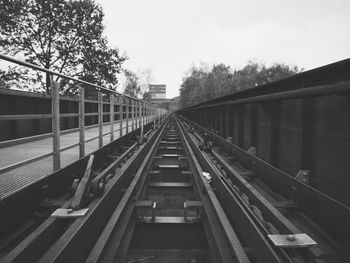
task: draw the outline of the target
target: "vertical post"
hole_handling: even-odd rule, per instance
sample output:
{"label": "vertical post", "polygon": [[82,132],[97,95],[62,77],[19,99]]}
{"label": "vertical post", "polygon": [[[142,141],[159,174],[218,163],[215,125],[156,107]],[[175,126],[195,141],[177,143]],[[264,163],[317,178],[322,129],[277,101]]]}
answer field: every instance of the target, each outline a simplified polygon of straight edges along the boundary
{"label": "vertical post", "polygon": [[129,98],[126,97],[125,100],[126,98],[126,134],[128,134],[129,130]]}
{"label": "vertical post", "polygon": [[146,123],[147,114],[146,116],[147,111],[146,113],[147,106],[146,103],[143,103],[143,113],[142,111],[143,115],[142,113],[143,117],[143,127]]}
{"label": "vertical post", "polygon": [[135,125],[135,131],[138,127],[138,102],[136,99],[134,102],[134,107],[135,117],[134,115],[135,119],[135,123],[134,127]]}
{"label": "vertical post", "polygon": [[142,114],[143,102],[141,101],[139,101],[139,127],[143,126],[142,123]]}
{"label": "vertical post", "polygon": [[149,122],[149,106],[147,103],[146,112],[146,124],[150,123]]}
{"label": "vertical post", "polygon": [[135,116],[135,129],[139,128],[138,127],[138,102],[136,99],[134,102]]}
{"label": "vertical post", "polygon": [[156,121],[155,110],[153,106],[151,109],[151,111],[153,122],[154,127],[156,125]]}
{"label": "vertical post", "polygon": [[131,123],[132,131],[136,130],[135,129],[135,103],[134,99],[131,99]]}
{"label": "vertical post", "polygon": [[161,119],[161,115],[160,108],[157,108],[158,114],[158,123],[160,124]]}
{"label": "vertical post", "polygon": [[140,127],[140,120],[139,122],[140,118],[140,113],[139,108],[140,102],[138,101],[136,101],[135,106],[136,115],[135,118],[136,125],[136,129]]}
{"label": "vertical post", "polygon": [[79,157],[82,158],[85,156],[85,133],[84,128],[85,130],[85,100],[84,96],[85,92],[83,88],[80,85],[79,87]]}
{"label": "vertical post", "polygon": [[120,98],[119,113],[119,120],[120,124],[119,131],[119,138],[121,138],[123,134],[123,96],[118,97]]}
{"label": "vertical post", "polygon": [[98,90],[98,112],[99,130],[99,147],[100,149],[103,145],[103,101],[102,94],[101,90]]}
{"label": "vertical post", "polygon": [[111,142],[114,141],[114,97],[112,93],[110,95],[110,140]]}
{"label": "vertical post", "polygon": [[60,117],[59,96],[59,89],[58,85],[56,81],[54,81],[52,76],[50,76],[51,92],[52,103],[51,101],[52,109],[52,123],[53,145],[53,171],[56,171],[60,169]]}

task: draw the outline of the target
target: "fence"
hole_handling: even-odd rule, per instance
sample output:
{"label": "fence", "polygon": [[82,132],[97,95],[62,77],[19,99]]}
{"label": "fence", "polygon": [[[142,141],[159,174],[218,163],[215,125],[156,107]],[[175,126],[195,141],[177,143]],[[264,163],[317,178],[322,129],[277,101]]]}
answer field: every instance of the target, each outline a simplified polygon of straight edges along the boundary
{"label": "fence", "polygon": [[[110,141],[114,141],[114,134],[119,131],[119,136],[123,136],[123,129],[125,129],[125,133],[136,129],[152,121],[158,121],[166,115],[167,111],[145,101],[122,94],[95,84],[61,74],[41,67],[6,56],[0,54],[0,58],[7,61],[49,74],[50,78],[51,98],[51,114],[40,114],[0,115],[0,121],[15,120],[40,119],[51,119],[52,133],[26,138],[2,142],[0,143],[0,147],[4,147],[24,142],[30,139],[39,139],[46,136],[52,136],[52,152],[46,153],[0,168],[0,174],[53,155],[53,172],[61,168],[61,152],[71,149],[71,148],[79,146],[79,154],[80,158],[85,157],[85,144],[94,140],[98,140],[99,148],[103,146],[103,137],[110,134]],[[58,82],[54,81],[53,76],[58,76],[79,83],[78,104],[78,112],[72,113],[60,113],[60,99]],[[73,117],[78,117],[79,142],[61,148],[60,145],[60,122],[62,118],[70,118]],[[87,87],[97,90],[98,95],[97,108],[97,112],[85,112],[85,90]],[[85,118],[89,116],[98,116],[98,124],[93,126],[98,126],[98,135],[85,141]],[[103,121],[103,116],[109,116],[109,120],[107,123],[110,127],[109,132],[103,134],[103,125],[106,125]],[[104,111],[103,105],[107,103],[103,100],[104,96],[108,100],[109,112]],[[125,126],[122,125],[124,120]]]}

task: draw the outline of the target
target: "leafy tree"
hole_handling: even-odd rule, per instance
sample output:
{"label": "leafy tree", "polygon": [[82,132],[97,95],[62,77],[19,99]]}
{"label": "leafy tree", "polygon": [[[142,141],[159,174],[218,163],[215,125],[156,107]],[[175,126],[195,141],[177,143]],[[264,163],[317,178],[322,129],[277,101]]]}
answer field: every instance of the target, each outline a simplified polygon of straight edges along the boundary
{"label": "leafy tree", "polygon": [[244,90],[256,86],[283,78],[294,74],[301,71],[296,67],[290,67],[284,64],[275,64],[269,67],[250,61],[246,66],[239,70],[232,71],[230,67],[223,64],[214,65],[211,69],[207,65],[202,65],[197,68],[193,66],[183,80],[180,91],[180,103],[182,107],[193,105],[208,100],[235,92],[240,90]]}
{"label": "leafy tree", "polygon": [[138,78],[139,80],[139,84],[141,88],[141,94],[145,94],[149,87],[149,85],[153,80],[153,73],[151,68],[145,68],[147,69],[139,70],[137,73]]}
{"label": "leafy tree", "polygon": [[124,70],[125,83],[124,86],[124,94],[134,97],[139,97],[144,96],[144,99],[151,99],[148,95],[150,94],[146,92],[149,86],[149,85],[153,78],[152,70],[149,68],[147,68],[142,70],[138,70],[137,73],[134,72],[130,70]]}
{"label": "leafy tree", "polygon": [[143,95],[143,100],[148,101],[150,101],[152,99],[151,94],[150,92],[145,92]]}
{"label": "leafy tree", "polygon": [[192,67],[189,72],[188,74],[183,80],[180,91],[180,104],[183,106],[187,106],[195,104],[199,102],[201,100],[198,98],[203,98],[203,100],[206,96],[205,97],[206,92],[204,92],[203,84],[205,80],[207,73],[204,68],[200,68]]}
{"label": "leafy tree", "polygon": [[139,84],[139,79],[137,75],[133,72],[129,70],[124,70],[125,79],[125,83],[124,94],[137,98],[139,94],[140,96],[141,94],[141,87]]}
{"label": "leafy tree", "polygon": [[[102,36],[104,27],[102,23],[104,14],[101,7],[92,0],[71,1],[61,0],[51,1],[29,0],[0,0],[1,11],[0,16],[0,51],[12,55],[23,56],[27,62],[33,63],[58,72],[96,82],[104,85],[109,84],[112,88],[117,82],[116,75],[121,69],[121,65],[126,58],[119,55],[118,49],[110,49],[107,45],[107,39]],[[33,79],[42,83],[42,89],[49,94],[49,75],[44,81],[41,74],[34,74]],[[61,80],[61,90],[69,93],[74,86],[68,84],[66,80]]]}
{"label": "leafy tree", "polygon": [[287,77],[302,71],[302,69],[298,69],[296,66],[292,67],[280,63],[276,63],[269,67],[252,61],[249,61],[248,65],[246,65],[243,69],[234,71],[234,78],[235,86],[240,90],[248,89],[249,88],[260,85],[277,80],[282,78]]}

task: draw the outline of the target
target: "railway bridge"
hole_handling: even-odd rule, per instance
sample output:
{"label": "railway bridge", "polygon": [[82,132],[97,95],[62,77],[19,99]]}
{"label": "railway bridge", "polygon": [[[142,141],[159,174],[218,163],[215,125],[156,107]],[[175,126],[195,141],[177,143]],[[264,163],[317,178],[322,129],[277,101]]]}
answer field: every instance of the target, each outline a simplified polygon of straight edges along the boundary
{"label": "railway bridge", "polygon": [[[347,151],[350,147],[349,99],[350,91],[350,59],[345,60],[287,78],[179,110],[172,114],[149,103],[117,93],[100,86],[54,72],[13,58],[0,55],[2,59],[51,75],[51,95],[45,95],[0,89],[0,262],[186,262],[197,263],[220,262],[302,262],[325,263],[348,262],[350,257],[350,163]],[[75,97],[67,98],[60,96],[53,75],[79,83],[79,94]],[[86,98],[86,89],[92,90],[97,94],[97,98]]]}

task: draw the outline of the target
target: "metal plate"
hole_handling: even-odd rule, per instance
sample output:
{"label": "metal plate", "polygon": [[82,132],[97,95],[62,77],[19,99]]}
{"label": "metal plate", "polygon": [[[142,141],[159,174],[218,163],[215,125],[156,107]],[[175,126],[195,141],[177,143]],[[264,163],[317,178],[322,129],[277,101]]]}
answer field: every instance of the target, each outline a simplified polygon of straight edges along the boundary
{"label": "metal plate", "polygon": [[187,216],[186,221],[184,217],[171,217],[162,216],[158,217],[155,217],[153,220],[152,217],[143,217],[143,218],[141,222],[144,223],[149,223],[166,224],[178,224],[193,223],[197,221],[197,218],[195,217],[188,217]]}
{"label": "metal plate", "polygon": [[89,208],[79,209],[80,210],[65,209],[59,208],[61,209],[57,209],[52,215],[51,213],[51,217],[60,218],[72,218],[83,217],[88,212]]}
{"label": "metal plate", "polygon": [[163,164],[165,165],[158,165],[159,169],[176,169],[180,168],[179,165],[167,165]]}
{"label": "metal plate", "polygon": [[170,188],[173,187],[177,188],[192,187],[192,183],[190,182],[149,182],[148,186],[151,187],[166,187]]}
{"label": "metal plate", "polygon": [[310,236],[305,233],[301,233],[299,234],[279,235],[267,235],[276,247],[293,248],[304,247],[308,247],[317,245],[317,244]]}

